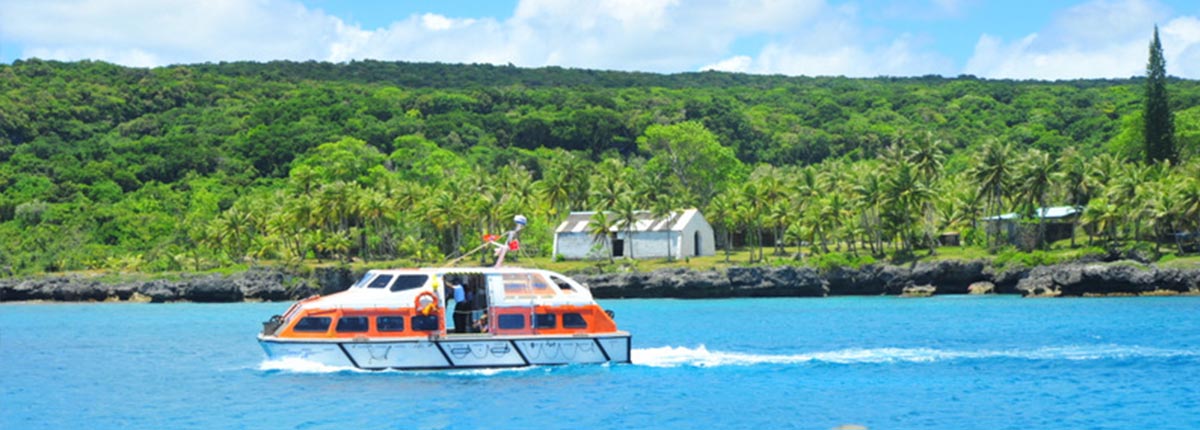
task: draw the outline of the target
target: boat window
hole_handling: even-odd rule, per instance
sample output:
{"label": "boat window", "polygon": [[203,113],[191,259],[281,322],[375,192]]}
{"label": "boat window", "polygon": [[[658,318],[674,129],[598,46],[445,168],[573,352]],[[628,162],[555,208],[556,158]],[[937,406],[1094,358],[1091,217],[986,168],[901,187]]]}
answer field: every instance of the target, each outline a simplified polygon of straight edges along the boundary
{"label": "boat window", "polygon": [[419,315],[411,317],[411,323],[413,330],[420,331],[435,331],[439,330],[439,319],[437,315]]}
{"label": "boat window", "polygon": [[519,329],[525,329],[525,319],[524,315],[510,314],[506,314],[504,315],[499,315],[497,323],[500,329],[510,330]]}
{"label": "boat window", "polygon": [[376,322],[378,331],[384,332],[399,331],[404,331],[404,316],[379,316]]}
{"label": "boat window", "polygon": [[587,328],[587,323],[580,313],[563,313],[562,320],[563,328]]}
{"label": "boat window", "polygon": [[556,314],[535,314],[533,324],[534,328],[546,328],[551,329],[556,328]]}
{"label": "boat window", "polygon": [[569,282],[564,279],[560,278],[556,276],[551,276],[551,280],[559,287],[559,289],[565,293],[570,294],[575,292],[574,288]]}
{"label": "boat window", "polygon": [[390,290],[394,292],[407,290],[422,287],[426,282],[429,276],[425,275],[398,275]]}
{"label": "boat window", "polygon": [[361,277],[357,282],[349,288],[358,288],[364,286],[367,282],[369,280],[374,276],[374,272],[369,271]]}
{"label": "boat window", "polygon": [[386,287],[393,277],[392,275],[379,275],[368,284],[367,288],[382,288]]}
{"label": "boat window", "polygon": [[294,331],[309,332],[326,332],[332,320],[330,317],[303,317],[293,328]]}
{"label": "boat window", "polygon": [[368,329],[368,318],[364,316],[347,316],[339,318],[336,328],[336,332],[366,332]]}
{"label": "boat window", "polygon": [[527,297],[531,296],[540,297],[552,297],[556,294],[550,286],[550,282],[542,275],[537,273],[511,273],[503,275],[505,295],[511,297]]}

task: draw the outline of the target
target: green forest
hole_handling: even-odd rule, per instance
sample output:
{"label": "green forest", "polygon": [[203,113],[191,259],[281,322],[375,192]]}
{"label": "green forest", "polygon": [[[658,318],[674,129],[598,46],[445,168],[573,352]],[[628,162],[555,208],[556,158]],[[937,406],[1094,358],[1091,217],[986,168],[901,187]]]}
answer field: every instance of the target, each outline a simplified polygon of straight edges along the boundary
{"label": "green forest", "polygon": [[[91,270],[155,272],[203,270],[264,262],[287,264],[340,261],[436,264],[479,245],[483,234],[505,231],[516,213],[530,217],[521,246],[525,255],[549,256],[554,226],[572,210],[598,211],[596,226],[621,226],[639,209],[662,215],[681,208],[699,207],[727,245],[734,236],[758,260],[782,254],[802,265],[827,255],[853,261],[904,260],[939,252],[938,235],[958,231],[964,246],[995,252],[1034,253],[1056,247],[1146,251],[1157,258],[1196,252],[1200,230],[1200,81],[1166,78],[1178,162],[1146,163],[1144,149],[1146,79],[1047,81],[982,80],[972,76],[895,78],[789,77],[710,72],[671,75],[570,69],[364,61],[339,64],[311,62],[230,63],[131,68],[100,62],[17,61],[0,67],[0,276]],[[987,231],[978,220],[989,215],[1018,212],[1026,231],[1041,235],[1036,207],[1074,206],[1083,210],[1070,243],[1015,242]]]}

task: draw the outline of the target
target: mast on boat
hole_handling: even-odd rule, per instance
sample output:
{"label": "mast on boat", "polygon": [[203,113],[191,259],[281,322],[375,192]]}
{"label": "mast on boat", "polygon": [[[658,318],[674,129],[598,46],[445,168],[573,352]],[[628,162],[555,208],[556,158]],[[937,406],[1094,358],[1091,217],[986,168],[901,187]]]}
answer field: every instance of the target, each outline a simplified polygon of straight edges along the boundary
{"label": "mast on boat", "polygon": [[522,215],[515,215],[513,219],[516,225],[515,228],[504,233],[505,240],[503,244],[496,241],[501,237],[494,235],[485,235],[483,244],[476,248],[446,263],[446,267],[454,266],[461,260],[490,245],[496,248],[494,253],[497,258],[493,267],[502,267],[506,255],[508,251],[517,249],[519,245],[518,239],[519,233],[527,224],[527,218]]}
{"label": "mast on boat", "polygon": [[494,267],[501,267],[508,251],[520,245],[517,239],[520,231],[524,228],[527,223],[527,219],[522,215],[516,215],[513,220],[516,224],[515,228],[507,232],[506,236],[507,236],[505,243],[501,244],[490,242],[497,247],[496,252],[497,259]]}

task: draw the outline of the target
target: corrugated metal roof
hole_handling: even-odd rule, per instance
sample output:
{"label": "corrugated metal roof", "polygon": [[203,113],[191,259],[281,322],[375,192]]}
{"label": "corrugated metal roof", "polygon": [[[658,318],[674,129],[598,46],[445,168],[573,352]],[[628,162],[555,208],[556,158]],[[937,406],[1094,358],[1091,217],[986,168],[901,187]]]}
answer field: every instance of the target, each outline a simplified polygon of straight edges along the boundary
{"label": "corrugated metal roof", "polygon": [[[674,218],[666,217],[654,219],[649,211],[635,211],[637,220],[632,231],[637,232],[660,231],[680,231],[691,219],[699,213],[697,209],[685,209],[687,210],[673,212]],[[556,233],[579,233],[588,231],[588,226],[596,212],[592,211],[571,212],[568,216],[556,229]],[[619,223],[609,230],[616,232],[625,230]],[[610,221],[615,215],[610,214]]]}
{"label": "corrugated metal roof", "polygon": [[[1044,219],[1059,219],[1078,214],[1082,211],[1078,207],[1066,206],[1057,206],[1059,207],[1038,208],[1039,216]],[[1009,220],[1019,219],[1018,213],[1007,213],[1005,214],[983,218],[984,221]]]}

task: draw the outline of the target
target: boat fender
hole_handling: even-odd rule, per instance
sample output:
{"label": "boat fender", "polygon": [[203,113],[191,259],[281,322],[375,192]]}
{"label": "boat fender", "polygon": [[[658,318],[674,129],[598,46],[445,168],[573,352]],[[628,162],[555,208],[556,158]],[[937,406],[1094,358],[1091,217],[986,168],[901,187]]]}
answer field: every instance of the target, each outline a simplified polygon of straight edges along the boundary
{"label": "boat fender", "polygon": [[[414,308],[420,311],[423,315],[427,316],[431,313],[435,312],[438,308],[439,303],[435,293],[428,291],[424,291],[416,296],[414,303]],[[422,306],[421,303],[423,297],[428,297],[430,302],[428,305]]]}

